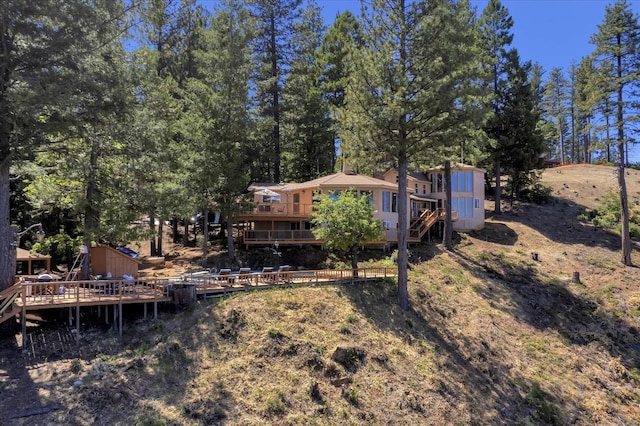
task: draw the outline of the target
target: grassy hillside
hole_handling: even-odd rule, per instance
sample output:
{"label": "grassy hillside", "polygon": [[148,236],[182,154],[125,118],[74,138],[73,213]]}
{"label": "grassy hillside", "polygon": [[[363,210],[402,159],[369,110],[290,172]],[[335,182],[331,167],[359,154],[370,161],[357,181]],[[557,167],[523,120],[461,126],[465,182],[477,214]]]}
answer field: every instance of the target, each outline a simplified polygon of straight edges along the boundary
{"label": "grassy hillside", "polygon": [[[66,329],[43,330],[32,352],[23,355],[6,341],[0,355],[0,424],[247,424],[435,424],[607,424],[640,424],[640,278],[637,268],[620,267],[618,238],[576,220],[579,209],[597,207],[597,199],[616,180],[611,167],[575,166],[545,171],[544,181],[553,186],[553,202],[544,206],[516,205],[494,218],[489,211],[486,230],[460,236],[455,252],[444,254],[436,244],[411,248],[410,311],[397,309],[395,283],[281,289],[239,295],[225,300],[203,301],[185,312],[163,313],[159,321],[129,320],[122,340],[112,331],[93,328],[76,345]],[[632,197],[640,195],[640,176],[630,170],[628,180]],[[51,410],[45,414],[9,419],[11,413],[25,414],[39,406]],[[581,283],[571,283],[573,272],[580,272]]]}

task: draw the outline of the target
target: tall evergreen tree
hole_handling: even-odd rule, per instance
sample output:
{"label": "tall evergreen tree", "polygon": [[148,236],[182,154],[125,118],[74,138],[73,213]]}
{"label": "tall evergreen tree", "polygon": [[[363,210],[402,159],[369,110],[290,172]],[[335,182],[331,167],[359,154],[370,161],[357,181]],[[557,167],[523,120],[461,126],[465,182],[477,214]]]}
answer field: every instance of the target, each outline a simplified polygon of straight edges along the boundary
{"label": "tall evergreen tree", "polygon": [[557,134],[554,142],[555,152],[557,152],[560,162],[564,164],[566,161],[566,150],[565,146],[568,130],[567,119],[568,115],[567,104],[568,97],[567,92],[568,83],[561,68],[557,67],[552,69],[544,88],[545,108],[546,114],[555,125]]}
{"label": "tall evergreen tree", "polygon": [[500,145],[503,150],[502,157],[502,163],[509,174],[509,180],[512,192],[512,198],[518,198],[520,192],[530,181],[529,177],[530,173],[537,165],[539,156],[544,151],[544,140],[538,126],[540,111],[538,107],[538,97],[530,79],[531,63],[520,64],[520,59],[516,51],[512,50],[509,54],[506,95],[502,103],[503,107],[500,114],[504,121],[503,131],[500,138]]}
{"label": "tall evergreen tree", "polygon": [[633,13],[626,0],[621,0],[607,7],[603,23],[598,26],[598,32],[592,36],[591,42],[595,45],[596,61],[602,61],[612,65],[610,74],[606,76],[610,88],[610,92],[614,94],[613,102],[615,114],[615,127],[617,131],[617,137],[618,159],[617,163],[619,194],[621,205],[621,217],[622,263],[628,266],[632,266],[631,251],[631,241],[629,231],[629,210],[624,169],[627,158],[625,154],[625,145],[631,140],[630,135],[635,131],[635,127],[640,120],[637,109],[637,102],[632,97],[624,96],[629,92],[636,93],[640,85],[640,28],[638,15]]}
{"label": "tall evergreen tree", "polygon": [[334,142],[331,130],[328,104],[323,98],[320,79],[321,69],[316,59],[316,54],[320,46],[324,29],[320,15],[320,10],[313,2],[309,2],[296,28],[296,32],[292,42],[293,47],[290,72],[286,79],[283,94],[282,135],[282,176],[288,181],[306,181],[330,173],[333,169],[335,154]]}
{"label": "tall evergreen tree", "polygon": [[485,129],[487,135],[494,143],[487,169],[493,169],[495,178],[495,213],[501,213],[501,172],[502,168],[501,155],[505,151],[500,148],[500,142],[503,132],[503,121],[499,115],[502,107],[501,102],[504,96],[506,81],[508,55],[513,38],[512,30],[513,24],[513,19],[506,8],[501,4],[500,0],[490,0],[481,15],[478,21],[481,34],[481,48],[483,52],[482,64],[488,75],[489,86],[493,96],[490,103],[492,112]]}
{"label": "tall evergreen tree", "polygon": [[254,164],[253,178],[265,181],[281,182],[281,100],[284,81],[289,71],[291,60],[291,41],[295,33],[295,27],[300,15],[299,6],[303,0],[251,0],[257,27],[255,50],[257,65],[255,90],[258,104],[258,114],[261,120],[258,139],[261,143],[256,152],[254,157],[263,164]]}
{"label": "tall evergreen tree", "polygon": [[[200,72],[200,77],[191,81],[190,86],[195,95],[190,100],[190,127],[198,135],[195,139],[200,147],[202,172],[199,178],[203,184],[205,216],[210,207],[222,213],[227,225],[228,254],[232,260],[235,256],[233,225],[237,206],[236,202],[249,184],[249,172],[245,165],[248,161],[249,139],[252,124],[249,114],[249,83],[252,59],[250,44],[253,29],[249,11],[237,0],[222,1],[211,22],[210,29],[205,33],[207,49],[198,52],[196,62]],[[206,260],[206,236],[203,247]]]}
{"label": "tall evergreen tree", "polygon": [[89,34],[93,31],[106,28],[110,22],[101,22],[91,3],[78,0],[70,0],[64,2],[45,0],[35,2],[28,0],[16,0],[3,3],[0,7],[0,237],[0,290],[13,284],[15,273],[15,246],[16,230],[11,228],[9,193],[10,169],[12,162],[21,160],[21,156],[32,151],[47,140],[44,133],[63,132],[71,124],[62,113],[70,111],[67,102],[75,89],[80,90],[74,72],[77,68],[77,61],[97,47],[92,44],[96,39]]}
{"label": "tall evergreen tree", "polygon": [[[362,36],[359,22],[351,12],[347,11],[337,15],[333,23],[322,39],[322,43],[316,55],[318,65],[321,69],[321,88],[325,101],[328,102],[331,116],[331,127],[333,134],[334,148],[339,145],[338,133],[340,129],[336,114],[344,105],[345,92],[351,70],[349,66],[348,55],[355,47],[362,45]],[[332,169],[336,164],[336,158],[333,159]],[[337,150],[333,149],[334,155]]]}
{"label": "tall evergreen tree", "polygon": [[395,166],[398,170],[398,302],[401,308],[408,309],[407,270],[407,234],[408,222],[407,171],[409,164],[431,165],[448,157],[461,136],[467,137],[475,119],[480,117],[475,108],[476,94],[467,83],[477,78],[478,69],[474,50],[467,48],[476,42],[468,3],[441,1],[410,3],[400,0],[390,2],[381,0],[372,2],[371,12],[363,17],[363,47],[350,54],[353,69],[359,70],[350,75],[344,108],[340,114],[342,146],[347,162],[363,171],[373,171],[385,166]]}

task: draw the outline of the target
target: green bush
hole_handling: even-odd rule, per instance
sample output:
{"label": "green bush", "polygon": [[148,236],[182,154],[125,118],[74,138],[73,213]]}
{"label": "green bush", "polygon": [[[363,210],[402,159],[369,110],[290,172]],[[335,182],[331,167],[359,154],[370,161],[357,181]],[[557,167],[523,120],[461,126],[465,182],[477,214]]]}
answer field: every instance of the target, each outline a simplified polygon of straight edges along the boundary
{"label": "green bush", "polygon": [[546,186],[539,182],[535,182],[530,186],[521,191],[521,195],[522,199],[528,202],[539,204],[546,204],[551,201],[552,187]]}

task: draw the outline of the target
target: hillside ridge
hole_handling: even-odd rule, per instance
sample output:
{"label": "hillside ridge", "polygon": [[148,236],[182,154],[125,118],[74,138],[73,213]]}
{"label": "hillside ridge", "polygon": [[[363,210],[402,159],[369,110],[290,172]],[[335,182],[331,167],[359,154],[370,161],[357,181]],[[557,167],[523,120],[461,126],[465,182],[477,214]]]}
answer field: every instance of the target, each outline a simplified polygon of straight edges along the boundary
{"label": "hillside ridge", "polygon": [[[227,299],[201,301],[186,311],[163,313],[159,321],[127,321],[122,340],[112,331],[95,326],[83,334],[79,344],[64,338],[71,333],[60,328],[40,331],[45,336],[62,336],[55,345],[42,344],[23,357],[9,341],[1,349],[0,413],[27,413],[29,409],[50,407],[49,413],[11,419],[0,414],[2,424],[173,424],[177,425],[250,424],[487,424],[640,424],[640,301],[638,268],[620,266],[618,237],[576,219],[579,210],[597,208],[600,196],[616,184],[612,167],[579,165],[545,170],[542,179],[553,188],[551,203],[545,205],[505,204],[503,215],[493,215],[491,202],[486,202],[487,220],[485,230],[460,234],[454,252],[443,252],[437,243],[410,247],[411,268],[409,272],[410,309],[404,312],[396,306],[396,283],[288,288],[242,294]],[[627,179],[631,203],[639,201],[640,173],[629,169]],[[573,272],[580,272],[580,283],[572,282]],[[640,264],[636,246],[632,258]]]}

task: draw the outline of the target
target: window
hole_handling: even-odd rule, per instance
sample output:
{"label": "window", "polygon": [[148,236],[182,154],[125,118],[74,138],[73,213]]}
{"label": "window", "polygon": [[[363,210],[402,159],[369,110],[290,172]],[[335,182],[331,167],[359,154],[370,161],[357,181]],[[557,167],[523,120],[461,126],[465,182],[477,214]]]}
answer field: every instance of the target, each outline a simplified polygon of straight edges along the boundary
{"label": "window", "polygon": [[418,194],[419,192],[419,186],[416,182],[415,187],[415,194]]}
{"label": "window", "polygon": [[368,197],[369,204],[372,205],[373,203],[373,191],[369,190],[360,190],[359,193],[361,197]]}
{"label": "window", "polygon": [[469,218],[473,217],[473,198],[469,197],[452,197],[452,210],[457,210],[459,218]]}
{"label": "window", "polygon": [[423,195],[426,195],[427,194],[426,185],[423,184],[422,191]]}
{"label": "window", "polygon": [[391,225],[392,224],[388,221],[383,221],[383,225],[385,229],[390,229]]}
{"label": "window", "polygon": [[452,192],[473,192],[473,172],[465,172],[457,171],[452,173]]}
{"label": "window", "polygon": [[478,209],[481,208],[480,205],[480,200],[476,198],[474,201],[474,208]]}
{"label": "window", "polygon": [[382,203],[382,212],[397,212],[397,193],[392,193],[388,191],[383,191],[382,194],[383,198]]}
{"label": "window", "polygon": [[329,192],[329,198],[333,200],[333,201],[337,201],[340,195],[341,191],[339,190],[333,190]]}

